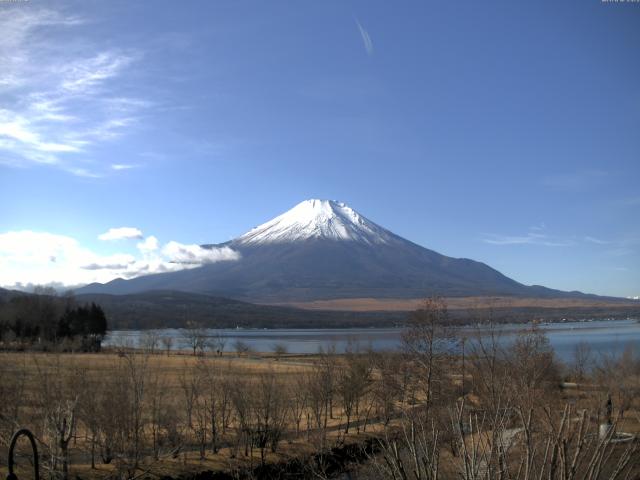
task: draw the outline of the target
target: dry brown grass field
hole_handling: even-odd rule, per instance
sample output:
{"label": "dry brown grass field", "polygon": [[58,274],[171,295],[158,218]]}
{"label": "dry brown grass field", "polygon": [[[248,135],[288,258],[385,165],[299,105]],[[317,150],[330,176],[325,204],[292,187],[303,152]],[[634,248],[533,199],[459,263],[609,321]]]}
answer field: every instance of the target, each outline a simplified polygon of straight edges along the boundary
{"label": "dry brown grass field", "polygon": [[[622,444],[597,441],[599,426],[611,420],[613,432],[640,433],[640,362],[630,353],[594,366],[588,373],[583,365],[558,366],[541,331],[525,332],[513,346],[501,351],[497,343],[489,343],[465,356],[443,352],[443,346],[451,343],[450,331],[437,325],[437,305],[419,323],[407,330],[403,353],[348,352],[344,354],[288,355],[249,353],[242,355],[121,349],[92,353],[0,352],[0,441],[5,449],[12,431],[23,425],[33,430],[38,439],[44,478],[121,479],[175,477],[206,471],[247,472],[261,465],[285,464],[301,458],[309,468],[303,478],[331,478],[314,455],[351,444],[376,444],[365,467],[353,467],[365,478],[396,478],[389,468],[438,468],[438,476],[427,477],[425,470],[415,478],[454,479],[467,468],[476,469],[475,479],[497,478],[497,469],[511,468],[513,479],[525,480],[517,463],[530,458],[530,469],[552,479],[563,479],[569,452],[580,459],[575,470],[586,479],[617,479],[616,470],[639,479],[640,455],[638,439]],[[599,476],[588,472],[589,456],[605,457]],[[28,455],[19,457],[19,479],[29,475]],[[545,450],[562,452],[553,460],[542,456]],[[0,474],[6,474],[5,454],[1,455]],[[510,449],[496,447],[508,441]],[[473,456],[467,447],[476,444]]]}
{"label": "dry brown grass field", "polygon": [[[639,303],[631,301],[613,301],[609,299],[589,299],[567,298],[551,299],[535,298],[497,297],[447,297],[446,300],[449,310],[469,310],[493,308],[564,308],[569,309],[578,307],[587,308],[628,307],[637,307]],[[346,299],[319,300],[307,302],[281,303],[277,304],[313,310],[354,311],[413,311],[421,307],[424,302],[424,298],[405,299],[383,298],[352,298]]]}
{"label": "dry brown grass field", "polygon": [[[258,465],[261,461],[259,451],[253,447],[247,455],[238,453],[238,418],[229,418],[225,433],[221,435],[217,452],[212,454],[209,442],[202,456],[198,443],[198,427],[188,425],[187,415],[196,415],[186,411],[185,403],[189,395],[207,395],[205,391],[193,392],[187,390],[197,388],[191,383],[203,370],[216,375],[220,383],[215,386],[220,392],[243,381],[248,386],[245,395],[252,395],[252,388],[265,375],[276,377],[278,392],[274,392],[288,402],[317,364],[318,356],[303,356],[287,355],[283,357],[255,354],[240,356],[235,354],[195,356],[186,352],[148,354],[140,351],[121,353],[107,351],[102,353],[0,353],[2,379],[5,383],[10,379],[21,379],[14,401],[20,404],[21,418],[3,433],[2,443],[6,446],[11,427],[26,426],[34,431],[43,444],[47,442],[42,428],[42,403],[49,404],[65,399],[99,395],[105,396],[106,403],[113,409],[107,414],[117,416],[122,405],[118,405],[116,396],[109,400],[110,387],[97,392],[95,387],[123,374],[122,367],[130,361],[137,363],[143,372],[148,397],[143,408],[145,417],[158,391],[148,392],[158,384],[166,407],[176,413],[176,429],[181,430],[180,451],[176,455],[169,447],[155,458],[148,453],[142,456],[137,470],[156,476],[168,475],[175,476],[189,472],[212,470],[232,471]],[[287,414],[283,428],[286,432],[276,452],[266,451],[265,461],[275,463],[310,455],[316,451],[320,442],[332,445],[358,441],[379,429],[379,422],[371,421],[353,428],[349,434],[345,434],[345,414],[336,400],[327,419],[322,421],[321,428],[310,415],[301,415],[297,426],[294,418]],[[86,421],[77,420],[70,451],[70,472],[83,478],[110,478],[120,475],[116,461],[106,464],[97,458],[93,469],[89,458],[91,433]],[[0,474],[6,475],[6,463],[3,456]],[[31,471],[22,463],[22,474]],[[151,435],[147,426],[142,428],[147,435]],[[325,438],[319,439],[319,429]],[[56,394],[58,398],[44,398]]]}

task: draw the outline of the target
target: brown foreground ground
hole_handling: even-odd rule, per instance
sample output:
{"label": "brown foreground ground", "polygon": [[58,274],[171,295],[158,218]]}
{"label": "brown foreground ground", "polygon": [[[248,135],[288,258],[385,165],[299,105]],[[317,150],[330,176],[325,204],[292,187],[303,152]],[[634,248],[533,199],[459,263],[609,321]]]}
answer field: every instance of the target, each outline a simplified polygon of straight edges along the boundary
{"label": "brown foreground ground", "polygon": [[[450,356],[439,359],[421,350],[409,357],[389,354],[360,353],[301,356],[251,353],[243,355],[191,355],[187,352],[167,354],[160,351],[113,351],[96,354],[72,353],[0,353],[0,474],[6,475],[6,448],[11,432],[21,425],[33,430],[39,441],[45,477],[64,478],[64,459],[68,460],[68,478],[114,480],[173,477],[207,471],[240,472],[260,465],[287,464],[333,448],[378,439],[379,452],[371,457],[360,478],[390,478],[381,467],[396,448],[407,453],[412,445],[388,438],[429,418],[419,443],[438,446],[441,479],[457,478],[465,457],[459,447],[467,441],[479,442],[487,452],[490,438],[518,436],[509,463],[523,458],[525,444],[519,422],[532,418],[539,444],[533,455],[540,455],[546,442],[558,441],[569,451],[579,445],[578,419],[582,418],[591,439],[606,416],[605,400],[612,396],[618,431],[639,434],[640,361],[630,356],[622,363],[599,366],[604,375],[588,377],[580,366],[563,371],[554,363],[543,341],[534,335],[501,356],[471,354],[465,359]],[[312,463],[303,478],[329,478],[322,466]],[[30,477],[27,456],[19,457],[19,478]],[[557,428],[566,407],[567,426],[562,438]],[[415,332],[423,346],[425,339],[439,339],[424,330]],[[615,460],[624,455],[623,447],[615,448],[611,457]],[[635,450],[632,459],[640,464],[640,451]],[[562,386],[564,380],[577,381],[577,385]],[[427,435],[438,429],[438,441]],[[478,418],[487,418],[487,423],[478,424]]]}
{"label": "brown foreground ground", "polygon": [[[372,404],[366,413],[350,414],[350,432],[346,433],[346,416],[337,399],[327,415],[325,406],[301,391],[311,383],[318,368],[319,357],[249,353],[241,356],[234,354],[194,356],[188,352],[107,352],[100,353],[0,353],[0,394],[3,398],[0,407],[0,475],[7,476],[6,451],[11,433],[19,427],[27,427],[36,434],[44,460],[55,456],[60,461],[61,453],[55,444],[55,428],[60,426],[60,413],[72,402],[74,406],[74,430],[71,434],[68,452],[70,477],[109,479],[128,476],[114,450],[132,448],[105,436],[105,432],[117,432],[130,438],[135,432],[135,396],[121,390],[139,391],[143,397],[137,413],[140,417],[141,454],[133,476],[172,477],[209,470],[231,472],[254,468],[264,462],[268,464],[284,463],[316,453],[321,445],[327,448],[352,443],[360,443],[381,429],[380,421],[373,418]],[[271,438],[261,454],[255,440],[248,445],[242,431],[256,426],[268,415],[281,425],[263,423],[268,428],[277,428],[280,437],[275,448],[271,448]],[[26,442],[21,449],[25,457],[19,460],[19,478],[32,475]],[[106,442],[113,442],[112,459],[104,463]],[[218,430],[215,451],[212,447],[212,415]],[[266,395],[274,405],[260,404]],[[268,378],[274,383],[264,386],[262,378]],[[96,424],[95,443],[91,424]],[[315,411],[309,403],[316,401]]]}

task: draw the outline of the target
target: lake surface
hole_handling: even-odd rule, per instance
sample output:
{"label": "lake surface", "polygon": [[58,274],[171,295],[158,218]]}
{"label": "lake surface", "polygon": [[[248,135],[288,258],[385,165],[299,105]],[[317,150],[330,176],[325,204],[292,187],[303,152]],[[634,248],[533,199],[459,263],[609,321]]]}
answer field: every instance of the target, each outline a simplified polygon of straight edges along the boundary
{"label": "lake surface", "polygon": [[[337,352],[344,352],[349,346],[358,348],[362,350],[370,348],[377,351],[396,350],[402,348],[402,328],[365,328],[363,329],[207,329],[205,333],[212,338],[222,336],[226,340],[225,351],[235,351],[234,342],[241,341],[257,352],[272,352],[275,345],[283,345],[287,352],[303,354],[316,353],[321,349],[335,348]],[[562,360],[571,361],[576,347],[579,343],[587,343],[594,354],[620,354],[628,345],[640,352],[640,323],[636,320],[600,320],[594,321],[557,323],[541,325],[557,355]],[[103,343],[108,346],[119,345],[143,346],[146,331],[111,331]],[[160,337],[170,336],[173,340],[172,349],[190,349],[183,329],[162,329],[153,331]],[[500,326],[501,341],[505,343],[513,341],[519,332],[531,325],[514,324]],[[460,327],[459,333],[475,337],[483,329],[474,327]]]}

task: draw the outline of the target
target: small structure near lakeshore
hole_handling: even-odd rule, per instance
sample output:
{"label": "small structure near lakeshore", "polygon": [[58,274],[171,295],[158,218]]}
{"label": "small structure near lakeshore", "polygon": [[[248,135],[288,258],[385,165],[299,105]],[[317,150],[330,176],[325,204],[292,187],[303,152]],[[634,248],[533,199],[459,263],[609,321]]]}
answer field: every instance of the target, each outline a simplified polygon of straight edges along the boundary
{"label": "small structure near lakeshore", "polygon": [[606,422],[599,425],[599,439],[604,440],[608,438],[610,443],[622,443],[631,441],[636,438],[636,435],[624,432],[611,432],[614,427],[612,419],[613,406],[611,396],[609,393],[605,406],[606,414]]}

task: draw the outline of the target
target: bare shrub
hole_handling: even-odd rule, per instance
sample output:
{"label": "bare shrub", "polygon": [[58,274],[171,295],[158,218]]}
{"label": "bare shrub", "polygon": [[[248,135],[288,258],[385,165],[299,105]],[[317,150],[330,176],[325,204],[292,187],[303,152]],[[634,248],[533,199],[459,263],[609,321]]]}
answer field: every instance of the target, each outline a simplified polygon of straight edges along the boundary
{"label": "bare shrub", "polygon": [[272,346],[272,349],[276,357],[276,360],[278,360],[283,356],[287,354],[288,352],[286,345],[283,343],[277,343]]}
{"label": "bare shrub", "polygon": [[234,349],[238,355],[239,356],[245,355],[245,356],[252,352],[251,346],[247,343],[239,339],[235,341],[233,345]]}

